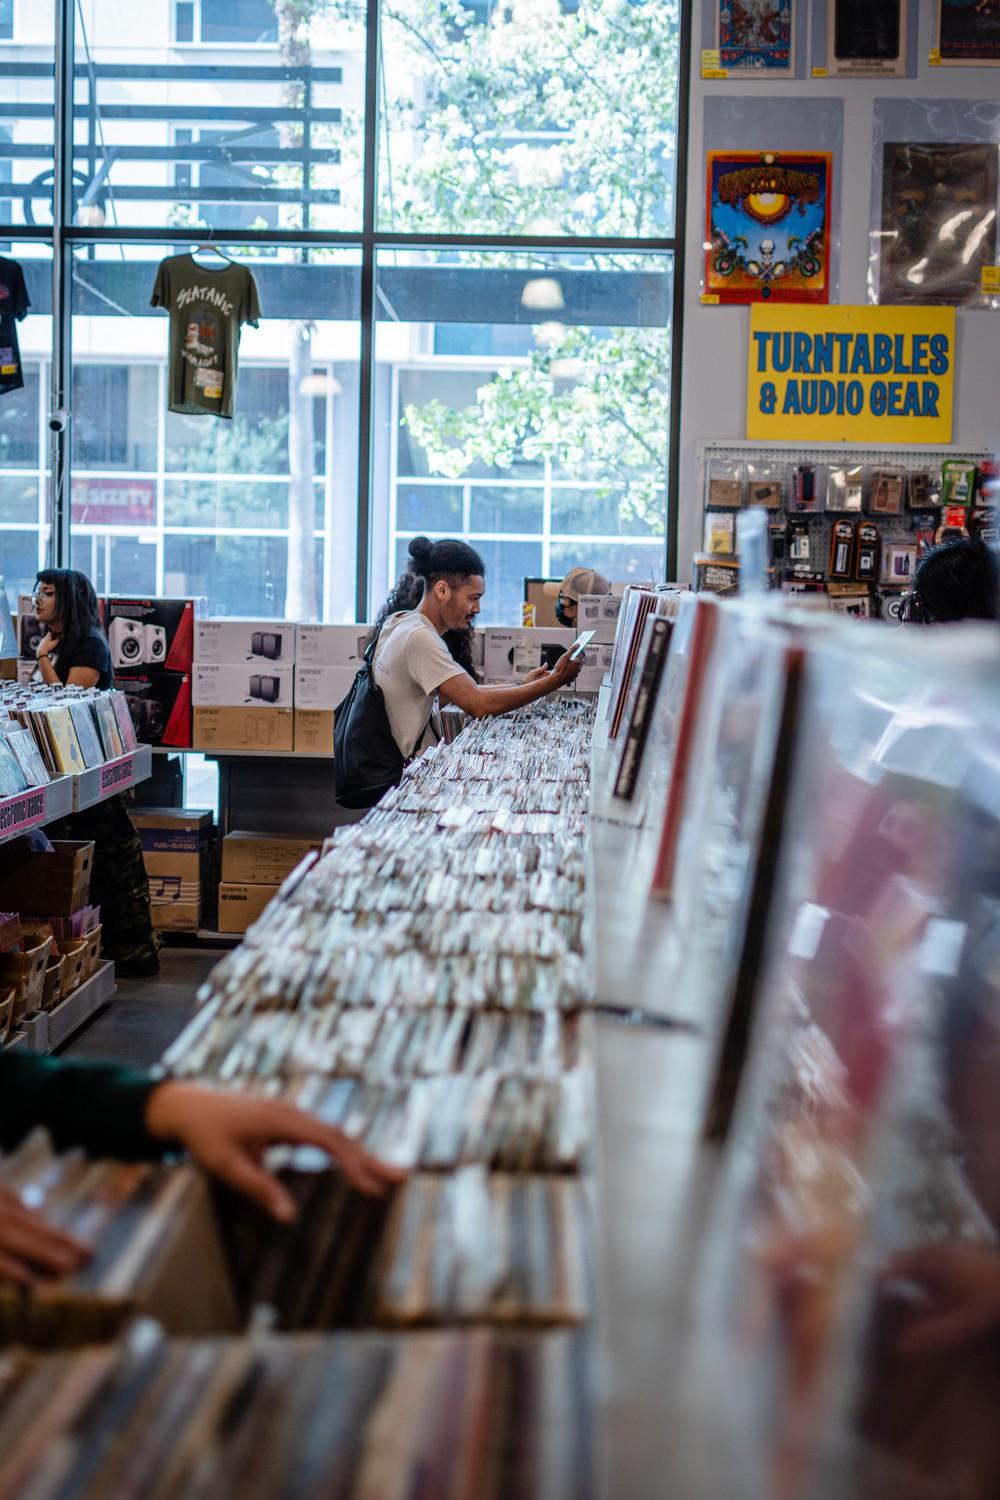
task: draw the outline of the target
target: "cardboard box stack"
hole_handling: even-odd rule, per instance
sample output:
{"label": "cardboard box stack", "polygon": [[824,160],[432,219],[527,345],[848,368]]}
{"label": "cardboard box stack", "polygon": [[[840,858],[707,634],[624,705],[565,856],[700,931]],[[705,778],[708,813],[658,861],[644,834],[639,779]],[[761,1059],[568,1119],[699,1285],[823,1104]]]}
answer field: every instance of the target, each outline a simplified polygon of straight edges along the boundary
{"label": "cardboard box stack", "polygon": [[[484,683],[497,685],[518,682],[541,665],[552,667],[583,630],[596,627],[593,619],[579,624],[579,630],[556,627],[522,627],[507,629],[487,627],[482,633],[484,640]],[[574,685],[574,692],[598,692],[605,674],[609,669],[615,631],[612,625],[608,644],[599,644],[597,639],[585,649],[585,664]]]}
{"label": "cardboard box stack", "polygon": [[296,625],[290,622],[246,619],[203,619],[196,622],[193,672],[194,748],[209,751],[265,750],[288,753],[293,750],[294,723],[293,712],[296,645]]}
{"label": "cardboard box stack", "polygon": [[208,862],[213,823],[212,812],[205,809],[143,808],[132,812],[132,820],[139,834],[149,885],[154,928],[167,931],[197,931],[202,925],[208,878]]}
{"label": "cardboard box stack", "polygon": [[294,838],[276,834],[233,831],[222,841],[222,878],[219,888],[219,931],[229,933],[244,933],[262,912],[283,881],[310,852],[322,849],[323,839]]}
{"label": "cardboard box stack", "polygon": [[55,1007],[95,972],[99,962],[101,938],[100,909],[89,904],[94,845],[89,841],[55,841],[41,849],[22,839],[7,847],[0,878],[0,1043],[26,1016]]}
{"label": "cardboard box stack", "polygon": [[300,624],[297,629],[295,681],[295,747],[297,751],[332,754],[334,710],[347,695],[361,663],[370,628],[362,624]]}
{"label": "cardboard box stack", "polygon": [[105,625],[111,650],[115,686],[125,691],[138,740],[146,743],[184,748],[191,745],[191,677],[195,624],[204,609],[205,600],[189,598],[143,598],[114,596],[103,601]]}

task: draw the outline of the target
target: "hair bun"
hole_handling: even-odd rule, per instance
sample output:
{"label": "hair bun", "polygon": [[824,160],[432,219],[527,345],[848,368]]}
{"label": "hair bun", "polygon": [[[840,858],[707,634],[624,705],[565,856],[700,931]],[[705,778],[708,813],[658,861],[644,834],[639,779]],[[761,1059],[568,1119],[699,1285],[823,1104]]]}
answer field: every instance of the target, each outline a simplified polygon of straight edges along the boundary
{"label": "hair bun", "polygon": [[414,571],[420,574],[424,574],[429,564],[433,546],[430,540],[425,536],[419,536],[410,541],[408,551],[410,557],[414,565]]}

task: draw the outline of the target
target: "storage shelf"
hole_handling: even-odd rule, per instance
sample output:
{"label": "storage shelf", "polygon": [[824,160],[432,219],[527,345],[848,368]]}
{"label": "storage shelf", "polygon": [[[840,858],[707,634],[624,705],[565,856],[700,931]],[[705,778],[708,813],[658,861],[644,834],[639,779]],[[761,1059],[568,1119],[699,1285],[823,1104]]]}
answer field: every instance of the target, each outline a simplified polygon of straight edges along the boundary
{"label": "storage shelf", "polygon": [[198,754],[210,759],[249,759],[318,760],[333,761],[333,752],[327,752],[252,750],[232,750],[186,747],[162,746],[149,747],[153,754],[160,755],[176,754],[181,755]]}
{"label": "storage shelf", "polygon": [[0,801],[0,844],[79,810],[93,806],[129,787],[147,779],[151,773],[151,746],[139,746],[134,752],[78,774],[59,777],[41,787],[32,788]]}
{"label": "storage shelf", "polygon": [[74,809],[75,786],[76,776],[62,776],[38,788],[32,788],[0,801],[0,845],[30,830],[70,814]]}
{"label": "storage shelf", "polygon": [[51,1010],[26,1019],[23,1024],[26,1046],[35,1052],[50,1053],[63,1044],[98,1010],[110,1001],[116,990],[114,964],[108,960],[100,964],[93,976],[82,984],[70,995]]}

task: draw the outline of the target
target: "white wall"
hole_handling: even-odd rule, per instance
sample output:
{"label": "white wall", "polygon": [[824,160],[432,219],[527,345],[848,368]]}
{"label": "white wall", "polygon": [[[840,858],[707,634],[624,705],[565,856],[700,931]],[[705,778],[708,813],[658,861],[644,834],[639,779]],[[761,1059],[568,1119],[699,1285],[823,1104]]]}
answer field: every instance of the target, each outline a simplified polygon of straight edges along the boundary
{"label": "white wall", "polygon": [[[1000,99],[1000,68],[930,67],[927,59],[935,40],[935,0],[910,0],[919,6],[918,77],[898,80],[814,80],[809,76],[783,81],[704,81],[701,77],[701,48],[715,46],[714,37],[702,37],[702,5],[695,4],[688,164],[685,311],[682,380],[678,578],[689,580],[693,552],[701,548],[703,498],[697,485],[696,444],[702,438],[735,439],[745,437],[747,348],[749,333],[749,308],[703,307],[700,302],[705,193],[704,100],[709,94],[727,92],[764,98],[843,98],[845,107],[839,226],[834,218],[834,235],[840,238],[840,303],[866,303],[875,98]],[[959,310],[955,445],[969,449],[1000,448],[1000,311]],[[766,145],[795,149],[795,139],[746,142],[747,148]],[[812,39],[810,35],[805,72],[812,73]],[[801,11],[814,8],[799,0]]]}

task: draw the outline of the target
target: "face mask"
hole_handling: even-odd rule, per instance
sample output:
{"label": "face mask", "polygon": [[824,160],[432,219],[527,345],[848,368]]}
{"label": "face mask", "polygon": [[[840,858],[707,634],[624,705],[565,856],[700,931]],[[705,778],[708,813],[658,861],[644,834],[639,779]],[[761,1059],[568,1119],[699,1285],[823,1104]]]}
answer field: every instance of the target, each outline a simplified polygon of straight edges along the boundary
{"label": "face mask", "polygon": [[567,615],[563,601],[560,598],[555,605],[555,613],[558,623],[565,627],[572,628],[575,622]]}

